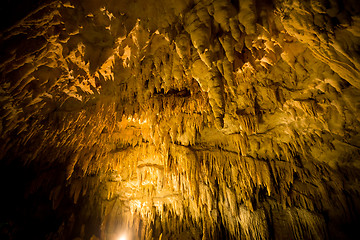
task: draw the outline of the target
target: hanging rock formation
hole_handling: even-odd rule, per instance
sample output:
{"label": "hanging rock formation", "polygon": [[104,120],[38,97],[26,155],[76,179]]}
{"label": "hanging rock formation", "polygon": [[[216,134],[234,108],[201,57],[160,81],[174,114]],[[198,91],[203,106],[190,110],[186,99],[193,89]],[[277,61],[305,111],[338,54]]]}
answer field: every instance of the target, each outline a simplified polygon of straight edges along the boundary
{"label": "hanging rock formation", "polygon": [[360,209],[360,5],[354,0],[269,0],[265,1],[247,0],[88,0],[84,0],[42,1],[24,18],[1,32],[0,39],[0,148],[1,178],[6,204],[2,206],[1,227],[2,239],[114,239],[125,231],[129,239],[357,239],[359,235]]}

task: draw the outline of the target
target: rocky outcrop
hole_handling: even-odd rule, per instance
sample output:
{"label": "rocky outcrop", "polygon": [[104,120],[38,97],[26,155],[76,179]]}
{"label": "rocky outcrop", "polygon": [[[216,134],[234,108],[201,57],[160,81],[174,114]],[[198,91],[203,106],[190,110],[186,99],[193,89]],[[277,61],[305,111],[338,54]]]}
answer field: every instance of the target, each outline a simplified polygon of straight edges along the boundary
{"label": "rocky outcrop", "polygon": [[[252,0],[144,1],[48,1],[10,28],[1,33],[0,128],[1,168],[14,170],[6,175],[15,174],[19,170],[30,173],[24,190],[35,206],[48,206],[43,214],[56,215],[52,228],[37,234],[38,238],[59,239],[112,239],[124,231],[135,239],[350,239],[358,230],[360,205],[359,118],[360,95],[359,74],[359,8],[356,2],[326,1],[256,1]],[[13,237],[23,230],[22,223],[8,213],[0,221],[13,221],[16,229],[11,233],[9,225],[3,224],[6,237]],[[39,213],[37,208],[24,217],[30,220]]]}

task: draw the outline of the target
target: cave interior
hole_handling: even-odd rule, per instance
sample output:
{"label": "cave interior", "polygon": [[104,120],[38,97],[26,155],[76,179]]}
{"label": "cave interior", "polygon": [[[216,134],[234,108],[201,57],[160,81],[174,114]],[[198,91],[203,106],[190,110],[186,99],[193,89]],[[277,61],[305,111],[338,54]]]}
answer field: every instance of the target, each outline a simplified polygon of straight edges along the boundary
{"label": "cave interior", "polygon": [[1,190],[0,239],[111,240],[154,239],[192,239],[196,240],[219,239],[360,239],[360,4],[355,0],[60,0],[3,0],[0,13],[0,185]]}

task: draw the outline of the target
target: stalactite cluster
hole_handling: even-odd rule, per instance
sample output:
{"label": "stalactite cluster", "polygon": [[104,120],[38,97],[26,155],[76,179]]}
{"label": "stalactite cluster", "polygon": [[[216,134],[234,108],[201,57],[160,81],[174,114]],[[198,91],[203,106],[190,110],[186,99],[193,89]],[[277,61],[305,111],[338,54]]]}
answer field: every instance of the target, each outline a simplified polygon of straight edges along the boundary
{"label": "stalactite cluster", "polygon": [[[360,161],[359,112],[360,104],[360,57],[360,9],[356,1],[328,0],[289,1],[223,0],[74,1],[58,0],[46,2],[0,35],[0,161],[3,168],[15,165],[35,172],[26,188],[26,197],[42,193],[60,219],[55,230],[49,230],[43,237],[49,239],[115,239],[124,230],[133,239],[351,239],[360,221]],[[9,227],[3,224],[10,238]],[[1,222],[10,221],[4,217]]]}

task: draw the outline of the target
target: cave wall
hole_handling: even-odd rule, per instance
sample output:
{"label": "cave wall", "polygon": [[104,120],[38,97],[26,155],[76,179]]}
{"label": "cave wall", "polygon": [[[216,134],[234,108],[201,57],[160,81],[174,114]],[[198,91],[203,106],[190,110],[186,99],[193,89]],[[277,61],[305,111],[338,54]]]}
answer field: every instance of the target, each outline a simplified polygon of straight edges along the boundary
{"label": "cave wall", "polygon": [[360,189],[359,133],[360,83],[360,9],[356,1],[326,0],[255,1],[201,0],[73,1],[43,1],[23,19],[1,33],[0,53],[0,158],[3,188],[8,196],[1,221],[3,238],[21,239],[24,234],[49,239],[114,239],[125,230],[132,239],[355,239],[359,233]]}

